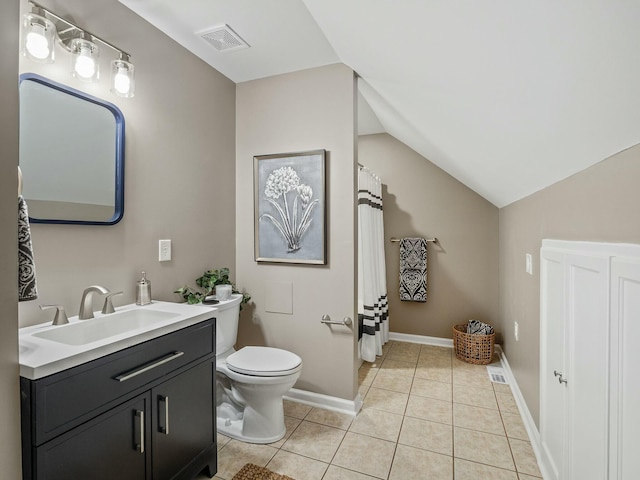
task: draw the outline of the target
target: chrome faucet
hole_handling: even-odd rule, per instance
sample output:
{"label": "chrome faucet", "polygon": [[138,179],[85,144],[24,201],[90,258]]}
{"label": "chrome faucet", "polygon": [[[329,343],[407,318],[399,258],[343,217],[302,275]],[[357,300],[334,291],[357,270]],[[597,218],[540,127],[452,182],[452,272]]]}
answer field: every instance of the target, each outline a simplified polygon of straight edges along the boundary
{"label": "chrome faucet", "polygon": [[92,293],[109,294],[110,292],[109,290],[103,287],[96,285],[85,288],[83,293],[80,306],[78,317],[79,320],[84,320],[94,318],[92,302]]}

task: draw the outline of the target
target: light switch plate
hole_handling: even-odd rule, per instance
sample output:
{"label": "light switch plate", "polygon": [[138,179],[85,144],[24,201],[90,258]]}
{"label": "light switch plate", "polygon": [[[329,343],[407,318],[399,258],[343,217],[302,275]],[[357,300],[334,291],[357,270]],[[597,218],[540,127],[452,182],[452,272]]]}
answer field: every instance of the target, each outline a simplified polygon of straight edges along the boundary
{"label": "light switch plate", "polygon": [[171,239],[165,239],[163,240],[159,240],[159,261],[171,261]]}
{"label": "light switch plate", "polygon": [[526,273],[530,274],[531,275],[533,274],[532,257],[532,255],[528,253],[526,255],[526,266],[525,264],[526,269]]}

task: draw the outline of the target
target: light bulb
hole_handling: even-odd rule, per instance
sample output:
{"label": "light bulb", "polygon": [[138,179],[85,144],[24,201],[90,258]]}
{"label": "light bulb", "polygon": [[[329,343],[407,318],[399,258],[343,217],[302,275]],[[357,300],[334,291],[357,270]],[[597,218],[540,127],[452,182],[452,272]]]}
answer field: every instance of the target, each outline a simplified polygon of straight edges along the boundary
{"label": "light bulb", "polygon": [[25,47],[34,58],[42,60],[50,56],[50,48],[48,39],[46,38],[44,26],[35,23],[31,25],[31,30],[26,36],[26,45]]}
{"label": "light bulb", "polygon": [[134,96],[135,83],[134,72],[134,65],[129,60],[130,56],[122,51],[120,58],[111,62],[111,92],[118,96],[126,98],[130,98]]}
{"label": "light bulb", "polygon": [[99,58],[99,49],[94,43],[84,38],[76,38],[71,41],[70,48],[73,54],[72,63],[72,72],[75,77],[83,81],[91,82],[98,80]]}
{"label": "light bulb", "polygon": [[94,60],[91,55],[91,52],[89,48],[85,46],[81,46],[79,54],[76,59],[75,64],[75,70],[76,74],[84,79],[89,79],[93,77],[95,73],[96,65]]}
{"label": "light bulb", "polygon": [[119,67],[114,77],[113,85],[118,94],[125,95],[129,93],[131,85],[131,81],[129,77],[127,69],[123,67]]}
{"label": "light bulb", "polygon": [[23,40],[23,54],[31,60],[40,63],[52,63],[54,60],[54,45],[57,34],[54,24],[49,20],[38,13],[32,12],[24,15],[22,32]]}

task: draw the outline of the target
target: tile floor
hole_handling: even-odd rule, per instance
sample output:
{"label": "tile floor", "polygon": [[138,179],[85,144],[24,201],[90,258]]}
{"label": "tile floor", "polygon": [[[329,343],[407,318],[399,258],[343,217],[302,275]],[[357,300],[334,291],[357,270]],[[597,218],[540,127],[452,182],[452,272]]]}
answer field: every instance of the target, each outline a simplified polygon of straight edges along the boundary
{"label": "tile floor", "polygon": [[541,477],[526,431],[509,386],[490,383],[485,366],[475,366],[457,360],[449,348],[391,341],[385,345],[382,356],[374,364],[364,363],[359,372],[360,393],[364,400],[363,409],[354,417],[285,400],[286,437],[278,442],[266,445],[247,444],[218,435],[219,454],[217,479],[229,480],[248,461],[300,480],[423,480],[532,480]]}

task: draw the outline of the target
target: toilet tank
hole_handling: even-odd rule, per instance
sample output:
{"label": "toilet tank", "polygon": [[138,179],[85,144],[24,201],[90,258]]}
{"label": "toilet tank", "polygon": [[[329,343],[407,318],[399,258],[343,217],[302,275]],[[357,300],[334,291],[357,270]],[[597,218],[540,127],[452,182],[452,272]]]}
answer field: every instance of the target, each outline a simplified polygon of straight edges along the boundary
{"label": "toilet tank", "polygon": [[226,356],[231,352],[236,342],[237,336],[239,317],[240,306],[242,299],[242,294],[233,294],[230,300],[222,301],[214,306],[218,310],[215,314],[216,320],[216,356]]}

